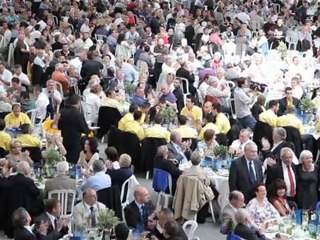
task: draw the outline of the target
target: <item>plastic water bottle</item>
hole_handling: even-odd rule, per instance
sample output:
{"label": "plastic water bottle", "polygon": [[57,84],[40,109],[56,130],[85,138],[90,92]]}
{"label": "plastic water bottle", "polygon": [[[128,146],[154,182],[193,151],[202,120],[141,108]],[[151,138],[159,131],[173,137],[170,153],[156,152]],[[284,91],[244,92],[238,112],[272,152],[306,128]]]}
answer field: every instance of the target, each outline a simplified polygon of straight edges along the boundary
{"label": "plastic water bottle", "polygon": [[317,217],[315,212],[311,212],[309,224],[308,223],[309,233],[310,237],[316,239],[317,235]]}

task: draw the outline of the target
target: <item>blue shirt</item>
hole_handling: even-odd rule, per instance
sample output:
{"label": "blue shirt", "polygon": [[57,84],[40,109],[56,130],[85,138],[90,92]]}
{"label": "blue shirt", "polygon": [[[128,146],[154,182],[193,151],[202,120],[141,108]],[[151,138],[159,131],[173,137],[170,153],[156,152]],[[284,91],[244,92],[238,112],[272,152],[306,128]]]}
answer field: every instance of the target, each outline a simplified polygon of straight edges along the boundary
{"label": "blue shirt", "polygon": [[140,106],[144,105],[147,101],[147,100],[135,95],[134,95],[131,100],[131,103],[136,104],[139,106]]}
{"label": "blue shirt", "polygon": [[100,191],[99,190],[111,187],[111,179],[109,175],[104,173],[103,171],[99,172],[98,172],[91,176],[85,181],[82,183],[81,187],[81,191],[83,191],[88,188],[91,188],[96,191]]}

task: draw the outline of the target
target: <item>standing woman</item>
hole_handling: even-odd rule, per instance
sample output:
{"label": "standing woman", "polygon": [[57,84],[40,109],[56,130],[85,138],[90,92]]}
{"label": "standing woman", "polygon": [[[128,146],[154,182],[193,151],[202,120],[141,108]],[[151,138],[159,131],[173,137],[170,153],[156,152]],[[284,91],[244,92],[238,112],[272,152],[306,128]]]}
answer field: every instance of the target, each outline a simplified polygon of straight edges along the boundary
{"label": "standing woman", "polygon": [[297,168],[297,201],[299,209],[307,209],[311,210],[315,209],[315,207],[318,201],[318,197],[319,175],[319,169],[317,165],[313,164],[313,156],[311,152],[307,150],[303,150],[300,155],[299,161],[300,163]]}

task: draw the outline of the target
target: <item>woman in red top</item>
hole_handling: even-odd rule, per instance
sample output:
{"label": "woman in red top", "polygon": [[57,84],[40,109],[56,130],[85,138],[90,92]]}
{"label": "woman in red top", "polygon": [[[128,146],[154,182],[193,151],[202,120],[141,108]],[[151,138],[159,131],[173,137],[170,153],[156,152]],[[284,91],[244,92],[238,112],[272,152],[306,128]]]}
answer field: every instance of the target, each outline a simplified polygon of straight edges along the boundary
{"label": "woman in red top", "polygon": [[285,182],[281,179],[276,179],[271,185],[269,193],[270,201],[280,214],[282,216],[286,216],[290,214],[291,212],[291,210],[288,204],[286,197],[286,186]]}

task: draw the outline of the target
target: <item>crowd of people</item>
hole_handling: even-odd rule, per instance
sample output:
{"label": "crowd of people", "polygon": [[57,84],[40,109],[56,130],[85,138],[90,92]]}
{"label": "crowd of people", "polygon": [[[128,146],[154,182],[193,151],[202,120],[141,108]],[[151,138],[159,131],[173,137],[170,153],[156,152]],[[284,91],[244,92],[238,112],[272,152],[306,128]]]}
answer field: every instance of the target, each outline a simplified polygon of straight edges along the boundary
{"label": "crowd of people", "polygon": [[[106,210],[105,204],[97,202],[97,192],[115,186],[121,187],[128,178],[142,170],[152,173],[153,167],[171,174],[174,212],[169,208],[157,209],[149,202],[149,192],[141,185],[134,190],[135,200],[124,209],[126,223],[131,229],[141,225],[159,239],[187,239],[180,225],[182,219],[192,219],[197,213],[197,222],[204,223],[208,214],[209,202],[219,197],[219,192],[201,167],[202,158],[214,158],[213,149],[222,145],[228,147],[228,154],[233,159],[229,173],[230,202],[221,210],[222,233],[235,233],[246,240],[251,233],[261,240],[266,221],[290,214],[293,209],[314,210],[319,199],[319,167],[315,163],[319,157],[317,132],[320,128],[318,117],[320,98],[319,82],[320,12],[318,1],[298,0],[269,0],[254,1],[222,0],[218,1],[190,0],[175,1],[105,0],[41,0],[25,1],[15,0],[0,2],[0,157],[1,172],[0,187],[0,228],[5,230],[6,235],[18,239],[57,239],[68,232],[66,221],[60,217],[60,203],[55,199],[42,200],[53,190],[78,188],[76,182],[68,177],[69,163],[81,165],[84,170],[85,181],[80,186],[84,199],[74,207],[72,214],[76,224],[81,225],[89,219],[96,223],[96,213]],[[152,163],[144,169],[133,154],[111,145],[105,149],[106,159],[101,159],[98,149],[100,141],[93,136],[103,108],[113,108],[119,118],[116,122],[119,131],[134,134],[139,146],[151,138],[162,139],[155,146]],[[33,167],[43,163],[51,149],[56,149],[66,160],[57,164],[57,178],[46,181],[43,194],[30,177]],[[182,190],[186,184],[193,184],[193,191],[199,193],[197,197],[193,196],[190,204],[200,206],[192,212],[183,210]],[[117,239],[126,239],[128,226],[121,224],[116,227]],[[179,166],[190,162],[191,168],[180,171]],[[306,131],[306,123],[314,128],[313,132]],[[30,223],[35,223],[35,228],[31,230]],[[43,149],[43,138],[47,144]],[[106,117],[114,120],[112,115]]]}

